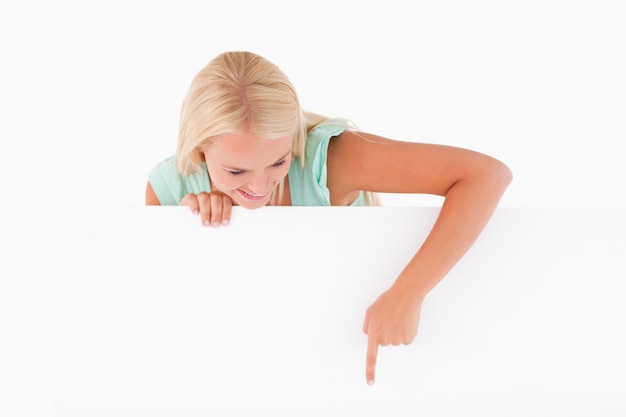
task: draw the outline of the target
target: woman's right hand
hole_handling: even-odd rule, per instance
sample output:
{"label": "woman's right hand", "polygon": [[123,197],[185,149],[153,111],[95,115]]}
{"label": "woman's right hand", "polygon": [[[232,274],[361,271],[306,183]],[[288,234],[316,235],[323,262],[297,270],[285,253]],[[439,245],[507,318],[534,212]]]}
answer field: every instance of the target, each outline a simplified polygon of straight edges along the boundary
{"label": "woman's right hand", "polygon": [[219,227],[221,225],[227,225],[230,221],[232,205],[232,199],[228,196],[220,192],[213,191],[209,193],[203,192],[196,194],[187,194],[180,202],[180,206],[189,206],[193,214],[200,214],[202,224],[205,226]]}

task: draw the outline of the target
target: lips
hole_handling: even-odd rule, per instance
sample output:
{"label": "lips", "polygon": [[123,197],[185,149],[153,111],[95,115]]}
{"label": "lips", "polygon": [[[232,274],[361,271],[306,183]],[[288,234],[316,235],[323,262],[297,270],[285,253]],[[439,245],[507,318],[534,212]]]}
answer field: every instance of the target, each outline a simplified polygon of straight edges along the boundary
{"label": "lips", "polygon": [[257,201],[262,200],[269,194],[260,195],[249,193],[241,189],[237,189],[238,192],[245,198],[252,201]]}

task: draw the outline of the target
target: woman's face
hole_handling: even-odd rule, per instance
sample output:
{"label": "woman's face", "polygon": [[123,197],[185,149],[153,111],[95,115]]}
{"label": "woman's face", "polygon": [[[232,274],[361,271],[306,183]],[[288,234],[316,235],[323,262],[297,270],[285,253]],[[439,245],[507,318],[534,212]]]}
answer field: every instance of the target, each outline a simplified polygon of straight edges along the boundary
{"label": "woman's face", "polygon": [[233,204],[242,206],[249,209],[259,208],[267,204],[274,189],[287,174],[290,166],[293,136],[288,136],[274,140],[263,140],[248,131],[238,134],[228,134],[215,137],[211,147],[207,149],[202,149],[212,185],[212,190],[221,192],[231,197]]}

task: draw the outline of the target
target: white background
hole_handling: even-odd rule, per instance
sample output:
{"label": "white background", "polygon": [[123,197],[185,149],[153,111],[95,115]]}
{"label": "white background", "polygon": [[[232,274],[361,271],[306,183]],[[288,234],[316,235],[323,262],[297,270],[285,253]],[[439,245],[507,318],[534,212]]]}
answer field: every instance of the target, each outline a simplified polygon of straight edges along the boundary
{"label": "white background", "polygon": [[[0,171],[3,187],[0,204],[52,207],[70,205],[142,205],[146,175],[153,165],[175,151],[179,107],[193,75],[213,57],[226,50],[250,50],[265,56],[280,66],[296,85],[304,108],[328,115],[350,118],[364,130],[397,139],[463,146],[493,155],[511,166],[516,178],[501,202],[503,206],[623,206],[626,202],[626,165],[623,160],[626,131],[626,9],[623,1],[369,1],[322,1],[311,2],[211,1],[184,2],[80,1],[4,1],[0,7],[0,46],[2,54],[0,85]],[[438,205],[438,198],[384,195],[386,205]]]}

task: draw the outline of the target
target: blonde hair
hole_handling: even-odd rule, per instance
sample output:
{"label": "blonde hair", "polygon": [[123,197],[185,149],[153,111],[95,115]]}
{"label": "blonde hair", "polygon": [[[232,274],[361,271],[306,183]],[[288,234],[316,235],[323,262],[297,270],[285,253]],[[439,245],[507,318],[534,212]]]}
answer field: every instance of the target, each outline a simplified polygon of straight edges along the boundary
{"label": "blonde hair", "polygon": [[[292,157],[300,157],[304,164],[304,155],[307,136],[312,129],[323,124],[340,124],[347,128],[351,126],[343,119],[331,119],[324,116],[302,110],[295,89],[290,81],[279,67],[259,55],[249,52],[232,51],[220,54],[212,60],[194,76],[181,108],[176,159],[177,168],[181,174],[187,176],[201,169],[203,158],[201,149],[211,148],[212,138],[225,134],[235,134],[242,131],[249,131],[259,137],[270,140],[293,135]],[[283,184],[281,180],[277,195],[272,196],[271,202],[282,200]],[[367,204],[376,203],[376,198],[371,198],[366,195]]]}

